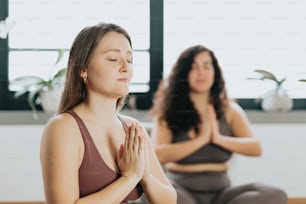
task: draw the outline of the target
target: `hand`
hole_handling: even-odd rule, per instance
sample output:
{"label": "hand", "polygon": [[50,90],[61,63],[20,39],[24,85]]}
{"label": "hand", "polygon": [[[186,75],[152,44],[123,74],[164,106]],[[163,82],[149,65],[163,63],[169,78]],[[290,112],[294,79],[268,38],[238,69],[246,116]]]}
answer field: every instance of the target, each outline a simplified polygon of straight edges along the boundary
{"label": "hand", "polygon": [[144,181],[148,179],[151,175],[150,166],[150,162],[148,149],[147,144],[148,146],[148,141],[146,139],[144,135],[144,131],[146,131],[139,125],[138,124],[139,130],[140,131],[141,131],[144,141],[144,150],[145,164],[144,177],[143,175],[142,181]]}
{"label": "hand", "polygon": [[202,143],[203,141],[203,146],[211,142],[212,131],[212,127],[210,122],[209,119],[208,114],[205,114],[207,115],[201,117],[201,124],[199,128],[199,132],[198,136],[201,140]]}
{"label": "hand", "polygon": [[215,111],[213,106],[211,105],[209,105],[208,108],[208,117],[210,122],[211,128],[211,132],[212,138],[211,136],[212,142],[216,144],[218,141],[221,135],[219,131],[219,125],[217,120]]}
{"label": "hand", "polygon": [[118,154],[118,166],[120,170],[122,176],[129,177],[135,177],[139,182],[143,177],[145,172],[146,160],[144,144],[144,140],[143,133],[137,124],[132,124],[129,128],[129,130],[126,136],[124,145],[121,145]]}

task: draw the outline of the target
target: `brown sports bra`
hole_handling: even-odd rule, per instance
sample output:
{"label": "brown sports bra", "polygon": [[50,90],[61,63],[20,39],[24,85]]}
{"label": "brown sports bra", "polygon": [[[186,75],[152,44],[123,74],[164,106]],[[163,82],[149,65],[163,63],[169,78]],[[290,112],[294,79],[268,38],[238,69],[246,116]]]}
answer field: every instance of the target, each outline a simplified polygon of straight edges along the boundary
{"label": "brown sports bra", "polygon": [[[75,119],[79,127],[84,143],[84,154],[83,159],[81,165],[79,169],[79,182],[80,198],[85,196],[96,192],[102,189],[120,177],[120,172],[116,172],[108,167],[99,153],[87,128],[82,120],[76,113],[72,111],[68,111]],[[135,200],[140,197],[143,191],[139,183],[128,195],[121,203],[127,203],[128,200]],[[118,116],[124,128],[125,132],[127,131],[127,124]]]}

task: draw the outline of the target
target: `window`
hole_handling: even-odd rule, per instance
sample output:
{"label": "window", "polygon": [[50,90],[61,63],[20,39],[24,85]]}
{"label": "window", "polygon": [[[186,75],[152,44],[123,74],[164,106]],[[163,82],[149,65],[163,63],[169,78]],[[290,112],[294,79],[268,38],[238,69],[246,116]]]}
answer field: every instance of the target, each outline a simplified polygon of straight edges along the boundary
{"label": "window", "polygon": [[177,57],[183,49],[195,44],[202,44],[213,50],[218,58],[226,80],[229,97],[237,98],[241,106],[246,109],[260,109],[260,105],[256,99],[261,97],[264,92],[273,87],[272,83],[248,80],[245,78],[254,76],[253,69],[265,69],[274,73],[279,77],[287,76],[287,80],[284,85],[294,99],[294,109],[306,109],[306,84],[297,81],[299,73],[305,73],[306,62],[303,58],[306,51],[306,43],[305,16],[306,2],[301,0],[293,1],[231,1],[227,0],[213,1],[208,1],[140,0],[129,0],[125,1],[113,0],[94,0],[89,2],[82,0],[35,0],[31,1],[21,0],[1,0],[0,5],[0,18],[4,20],[9,13],[16,23],[7,40],[0,39],[0,110],[24,110],[29,109],[25,96],[17,100],[13,96],[13,91],[9,90],[8,83],[9,79],[26,74],[37,74],[47,77],[56,58],[56,50],[60,48],[67,51],[66,56],[59,68],[65,66],[67,59],[67,53],[75,36],[80,29],[87,25],[101,21],[118,23],[128,30],[132,38],[135,57],[134,65],[135,73],[131,91],[137,95],[137,108],[142,109],[147,109],[151,106],[152,96],[160,80],[168,74]]}
{"label": "window", "polygon": [[227,90],[230,97],[248,99],[251,103],[253,98],[259,98],[264,94],[266,90],[273,88],[273,83],[245,79],[249,77],[257,76],[253,69],[264,69],[270,71],[280,78],[287,76],[287,80],[283,85],[288,90],[291,97],[299,100],[306,97],[306,85],[298,81],[302,76],[301,72],[306,79],[306,63],[305,59],[306,51],[306,34],[305,25],[306,19],[305,14],[306,6],[306,2],[302,1],[241,1],[231,1],[227,0],[213,1],[184,1],[164,0],[164,75],[167,76],[172,66],[179,55],[184,49],[192,45],[201,44],[208,47],[216,54],[223,71],[227,86]]}
{"label": "window", "polygon": [[[122,26],[128,31],[132,39],[134,54],[134,76],[132,81],[131,90],[132,93],[145,95],[150,92],[150,82],[152,78],[150,71],[151,62],[155,55],[156,51],[151,51],[151,39],[155,37],[150,35],[150,10],[154,11],[150,6],[150,0],[133,0],[123,1],[115,0],[111,1],[107,0],[84,1],[76,0],[56,0],[52,1],[40,0],[27,1],[25,0],[9,0],[5,1],[1,1],[2,12],[5,17],[9,14],[10,18],[16,22],[10,33],[9,38],[2,47],[6,49],[8,61],[0,63],[9,68],[1,75],[5,83],[1,84],[1,93],[6,92],[5,98],[1,103],[1,109],[24,109],[24,105],[14,102],[12,96],[14,87],[7,87],[8,81],[17,77],[24,75],[35,75],[47,78],[50,73],[66,66],[68,58],[68,52],[73,40],[78,32],[85,26],[95,24],[99,22],[112,22]],[[57,68],[51,68],[57,58],[57,49],[62,49],[66,50],[65,56]],[[25,101],[22,97],[19,101]]]}

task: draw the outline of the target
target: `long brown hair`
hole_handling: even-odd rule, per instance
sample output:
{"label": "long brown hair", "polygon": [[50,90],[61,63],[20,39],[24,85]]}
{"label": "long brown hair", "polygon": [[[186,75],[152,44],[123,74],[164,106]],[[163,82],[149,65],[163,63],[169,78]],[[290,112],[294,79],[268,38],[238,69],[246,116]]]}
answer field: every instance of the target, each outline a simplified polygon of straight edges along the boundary
{"label": "long brown hair", "polygon": [[159,120],[165,120],[168,126],[173,133],[180,131],[188,131],[191,129],[195,129],[196,133],[198,130],[198,126],[201,122],[200,117],[195,108],[189,96],[190,90],[188,79],[188,75],[192,67],[192,64],[197,54],[204,52],[208,52],[211,57],[214,70],[214,82],[210,90],[210,103],[212,103],[216,111],[217,118],[220,118],[224,107],[227,101],[227,96],[225,87],[225,83],[222,72],[217,59],[212,51],[201,45],[196,45],[185,50],[181,54],[174,65],[167,81],[162,81],[159,86],[157,91],[154,96],[153,106],[150,113],[157,115]]}
{"label": "long brown hair", "polygon": [[[87,93],[86,87],[84,82],[80,75],[82,70],[88,65],[95,50],[97,46],[100,41],[107,33],[112,32],[116,32],[121,34],[125,36],[129,42],[131,47],[132,47],[131,39],[127,32],[121,27],[117,25],[110,23],[100,23],[93,26],[89,26],[82,29],[76,37],[73,43],[71,48],[69,57],[65,83],[64,90],[62,94],[60,104],[57,113],[63,113],[70,110],[85,100]],[[123,98],[119,98],[117,102],[117,109],[123,100]]]}

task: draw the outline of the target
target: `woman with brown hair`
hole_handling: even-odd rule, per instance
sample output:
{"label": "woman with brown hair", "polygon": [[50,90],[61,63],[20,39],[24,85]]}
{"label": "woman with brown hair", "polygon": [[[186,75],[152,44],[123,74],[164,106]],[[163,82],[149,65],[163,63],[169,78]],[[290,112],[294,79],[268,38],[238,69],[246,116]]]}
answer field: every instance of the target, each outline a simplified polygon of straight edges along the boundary
{"label": "woman with brown hair", "polygon": [[151,135],[155,143],[155,149],[160,162],[164,165],[168,176],[178,193],[178,204],[274,204],[285,204],[287,200],[286,194],[278,188],[262,184],[255,183],[239,186],[231,186],[227,172],[229,159],[233,153],[251,156],[260,156],[262,152],[259,140],[254,136],[247,118],[241,107],[227,97],[222,71],[213,52],[201,45],[197,45],[184,50],[177,60],[170,74],[169,79],[161,84],[155,96],[152,112],[154,116],[154,124]]}
{"label": "woman with brown hair", "polygon": [[129,93],[129,84],[133,73],[132,66],[133,56],[131,39],[125,30],[119,26],[114,24],[101,23],[97,25],[86,27],[77,35],[70,51],[65,85],[57,115],[49,121],[43,133],[41,144],[41,161],[46,201],[51,204],[67,204],[124,203],[139,198],[143,192],[151,203],[176,203],[176,193],[165,175],[158,161],[145,129],[134,119],[117,113],[122,100]]}

